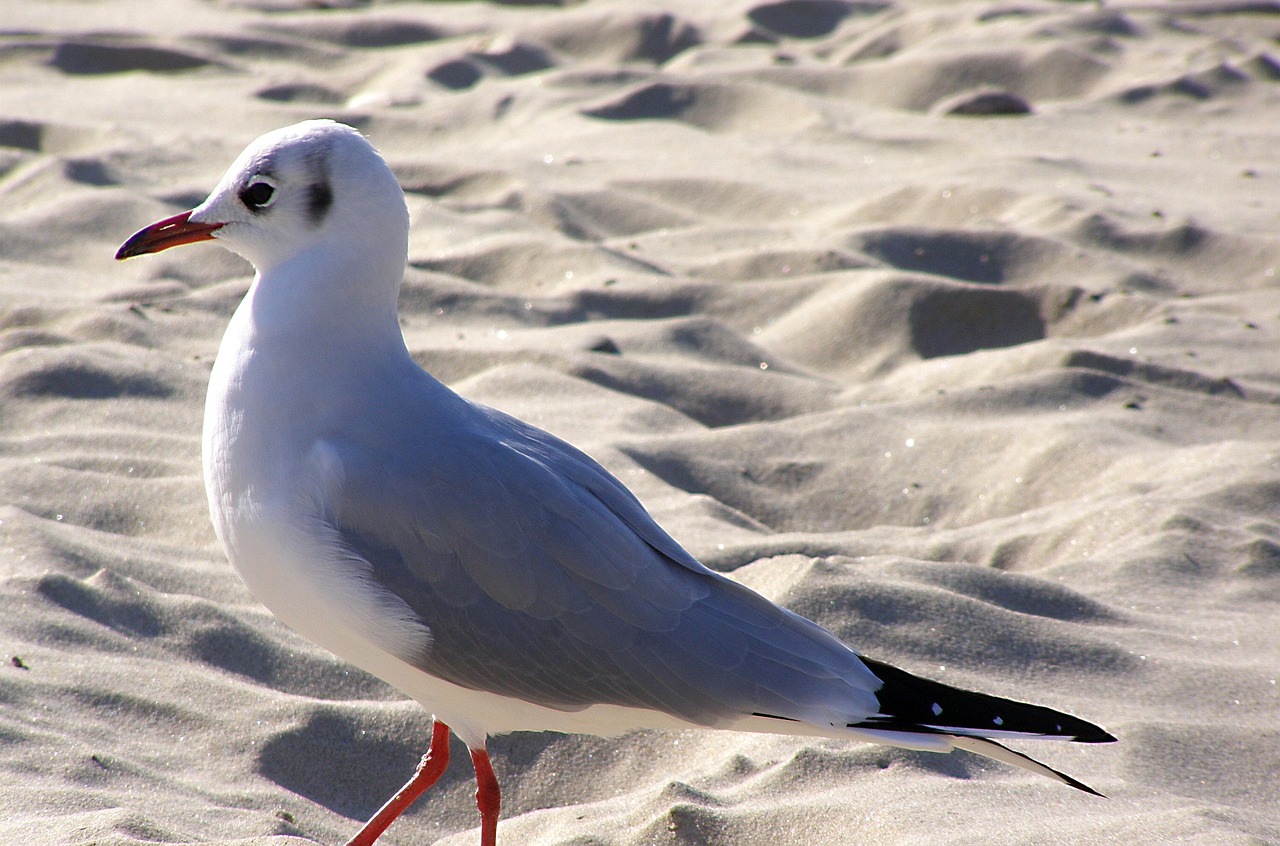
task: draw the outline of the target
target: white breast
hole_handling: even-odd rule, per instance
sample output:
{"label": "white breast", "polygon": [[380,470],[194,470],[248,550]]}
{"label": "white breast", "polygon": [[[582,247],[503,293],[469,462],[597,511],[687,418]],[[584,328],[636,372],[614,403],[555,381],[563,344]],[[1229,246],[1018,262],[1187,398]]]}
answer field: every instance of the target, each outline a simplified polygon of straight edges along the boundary
{"label": "white breast", "polygon": [[240,306],[227,329],[211,378],[206,403],[203,444],[205,481],[214,528],[232,564],[253,594],[289,627],[331,651],[365,668],[381,652],[389,657],[419,654],[429,647],[430,633],[399,598],[374,583],[368,563],[344,549],[327,519],[329,502],[342,486],[342,463],[318,431],[306,428],[308,395],[297,383],[299,368],[281,350],[263,349],[250,324],[252,293]]}

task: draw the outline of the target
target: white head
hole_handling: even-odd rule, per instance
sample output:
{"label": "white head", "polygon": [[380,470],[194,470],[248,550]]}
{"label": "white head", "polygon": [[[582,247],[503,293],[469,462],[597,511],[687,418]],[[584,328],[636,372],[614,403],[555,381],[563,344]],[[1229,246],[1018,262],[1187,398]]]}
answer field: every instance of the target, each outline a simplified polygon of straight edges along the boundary
{"label": "white head", "polygon": [[407,251],[408,215],[401,187],[381,156],[356,129],[328,120],[310,120],[268,133],[251,143],[234,162],[209,197],[193,210],[158,222],[135,233],[115,254],[122,259],[196,241],[214,239],[250,261],[262,275],[301,256],[318,253],[340,264],[352,258],[390,255],[402,272]]}

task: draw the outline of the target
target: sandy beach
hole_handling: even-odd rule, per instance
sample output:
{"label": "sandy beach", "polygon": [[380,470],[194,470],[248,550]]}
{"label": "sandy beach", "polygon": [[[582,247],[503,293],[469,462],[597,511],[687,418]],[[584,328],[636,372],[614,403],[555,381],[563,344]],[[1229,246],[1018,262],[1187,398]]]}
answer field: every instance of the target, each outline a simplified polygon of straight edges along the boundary
{"label": "sandy beach", "polygon": [[[616,738],[519,733],[489,741],[504,800],[498,843],[591,846],[846,844],[1280,844],[1280,5],[1266,2],[891,2],[477,3],[142,0],[0,2],[0,840],[27,845],[343,843],[409,775],[430,738],[431,714],[286,629],[255,601],[227,563],[211,529],[199,462],[203,396],[220,335],[253,274],[246,262],[210,244],[117,264],[114,249],[137,228],[200,203],[241,149],[263,131],[323,116],[356,125],[384,154],[404,186],[413,222],[400,319],[414,359],[461,393],[536,423],[584,448],[630,486],[666,529],[705,562],[822,624],[867,655],[942,681],[1058,708],[1107,727],[1119,744],[1012,743],[1108,795],[1101,800],[988,760],[793,737],[701,732],[637,732]],[[455,740],[453,768],[381,840],[389,846],[478,843],[471,768]]]}

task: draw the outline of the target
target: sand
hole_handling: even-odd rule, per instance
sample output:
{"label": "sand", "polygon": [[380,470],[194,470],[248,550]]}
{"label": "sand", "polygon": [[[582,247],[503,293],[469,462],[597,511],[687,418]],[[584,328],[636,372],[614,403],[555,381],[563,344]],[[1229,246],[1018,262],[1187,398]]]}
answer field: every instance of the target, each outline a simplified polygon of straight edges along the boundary
{"label": "sand", "polygon": [[[695,555],[824,624],[867,654],[940,679],[1050,705],[1107,726],[1117,745],[1017,744],[1108,794],[1103,801],[990,761],[785,737],[711,733],[637,733],[613,739],[524,733],[490,741],[505,799],[500,844],[1280,844],[1280,238],[1280,6],[1270,3],[755,2],[520,4],[8,0],[0,6],[0,758],[0,840],[21,844],[342,843],[409,773],[429,738],[429,714],[286,630],[255,602],[226,563],[209,526],[198,461],[204,385],[222,329],[251,275],[246,263],[210,244],[117,265],[112,251],[135,228],[198,203],[242,147],[262,132],[309,117],[337,117],[367,132],[403,179],[414,221],[401,318],[414,357],[457,389],[568,437],[615,471]],[[477,842],[470,767],[457,743],[454,768],[384,839],[388,845]]]}

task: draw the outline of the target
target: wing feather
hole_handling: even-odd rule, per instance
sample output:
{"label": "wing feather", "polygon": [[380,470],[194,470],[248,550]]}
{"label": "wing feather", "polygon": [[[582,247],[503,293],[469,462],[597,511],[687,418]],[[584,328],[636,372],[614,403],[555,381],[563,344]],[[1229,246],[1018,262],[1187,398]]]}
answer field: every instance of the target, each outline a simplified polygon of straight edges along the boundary
{"label": "wing feather", "polygon": [[[572,711],[598,703],[650,708],[709,726],[755,712],[833,724],[854,722],[875,712],[878,681],[852,652],[821,627],[779,607],[699,563],[662,530],[625,486],[584,453],[544,432],[482,406],[468,404],[432,434],[430,426],[415,428],[415,450],[403,455],[404,437],[331,438],[331,445],[342,464],[342,485],[331,497],[329,518],[343,545],[371,565],[374,581],[403,601],[433,633],[429,650],[401,658],[454,683]],[[377,443],[399,443],[401,454],[380,454]]]}

